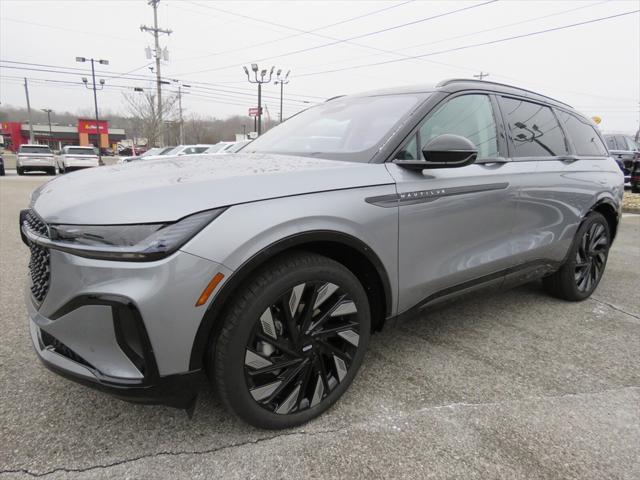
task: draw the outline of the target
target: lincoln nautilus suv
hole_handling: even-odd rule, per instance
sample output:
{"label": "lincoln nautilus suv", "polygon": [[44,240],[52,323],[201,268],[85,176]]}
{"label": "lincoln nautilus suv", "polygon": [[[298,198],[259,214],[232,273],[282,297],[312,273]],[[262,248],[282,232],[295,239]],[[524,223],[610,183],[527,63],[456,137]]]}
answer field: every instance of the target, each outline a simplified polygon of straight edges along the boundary
{"label": "lincoln nautilus suv", "polygon": [[29,208],[21,212],[19,229],[31,253],[26,300],[31,336],[38,356],[47,367],[64,376],[130,401],[165,404],[193,411],[199,388],[208,377],[228,410],[253,426],[276,429],[302,424],[324,412],[345,393],[362,364],[371,335],[385,325],[415,315],[424,316],[435,304],[481,289],[500,289],[541,279],[550,294],[575,302],[590,296],[602,278],[620,217],[624,178],[593,123],[566,104],[520,88],[477,80],[449,80],[430,87],[411,87],[336,97],[302,112],[264,134],[236,154],[150,160],[71,173],[44,184],[34,192]]}

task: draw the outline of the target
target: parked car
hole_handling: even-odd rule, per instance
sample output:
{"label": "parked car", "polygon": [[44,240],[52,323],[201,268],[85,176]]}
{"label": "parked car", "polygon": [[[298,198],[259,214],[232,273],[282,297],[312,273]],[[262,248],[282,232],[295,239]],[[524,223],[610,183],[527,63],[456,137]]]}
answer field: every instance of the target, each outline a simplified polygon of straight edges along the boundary
{"label": "parked car", "polygon": [[232,148],[235,143],[236,142],[232,142],[222,141],[216,144],[209,147],[209,148],[202,152],[203,153],[209,154],[220,153],[225,153],[228,149]]}
{"label": "parked car", "polygon": [[[195,145],[181,145],[174,147],[170,150],[162,154],[167,157],[174,156],[178,156],[198,154],[202,153],[212,146],[208,144],[199,144]],[[157,159],[158,155],[146,157],[145,159]]]}
{"label": "parked car", "polygon": [[634,193],[640,193],[640,161],[635,161],[632,166],[632,170],[631,172],[630,179],[631,191]]}
{"label": "parked car", "polygon": [[22,175],[28,171],[43,171],[52,175],[56,175],[56,163],[54,155],[49,146],[36,144],[24,144],[19,146],[17,153],[16,168],[18,175]]}
{"label": "parked car", "polygon": [[47,183],[35,191],[29,208],[21,213],[21,233],[31,252],[28,312],[33,343],[41,361],[58,373],[126,399],[192,409],[202,380],[207,372],[227,409],[248,423],[263,428],[288,428],[318,417],[345,393],[360,367],[372,333],[391,320],[426,314],[433,305],[462,294],[517,285],[541,278],[549,293],[572,302],[587,299],[601,281],[620,218],[624,179],[593,123],[564,103],[522,89],[486,81],[449,80],[432,87],[401,88],[340,97],[308,109],[265,133],[226,163],[202,156],[133,163],[126,168],[106,167]]}
{"label": "parked car", "polygon": [[3,157],[0,154],[0,176],[5,176],[5,169]]}
{"label": "parked car", "polygon": [[57,158],[57,163],[58,169],[61,173],[65,173],[80,169],[95,167],[99,166],[99,158],[94,148],[86,146],[65,146]]}
{"label": "parked car", "polygon": [[604,138],[611,155],[620,167],[624,174],[626,186],[631,186],[631,173],[635,162],[640,162],[640,148],[630,136],[618,134],[605,134]]}
{"label": "parked car", "polygon": [[160,156],[165,155],[176,147],[168,146],[170,147],[155,147],[148,150],[140,155],[134,156],[122,157],[118,163],[127,163],[133,161],[142,159],[146,157],[155,156]]}
{"label": "parked car", "polygon": [[253,141],[254,140],[246,140],[242,141],[239,141],[234,143],[231,147],[228,148],[223,152],[228,153],[237,153]]}

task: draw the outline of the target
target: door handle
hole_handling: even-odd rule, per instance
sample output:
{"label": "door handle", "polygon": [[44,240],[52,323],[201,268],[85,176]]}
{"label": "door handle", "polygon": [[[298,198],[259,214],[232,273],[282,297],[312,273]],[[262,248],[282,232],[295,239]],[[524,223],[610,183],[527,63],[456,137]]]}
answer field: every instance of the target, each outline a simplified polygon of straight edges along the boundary
{"label": "door handle", "polygon": [[510,160],[506,158],[500,157],[493,157],[491,158],[484,158],[478,161],[474,162],[475,163],[481,165],[501,164],[510,163]]}

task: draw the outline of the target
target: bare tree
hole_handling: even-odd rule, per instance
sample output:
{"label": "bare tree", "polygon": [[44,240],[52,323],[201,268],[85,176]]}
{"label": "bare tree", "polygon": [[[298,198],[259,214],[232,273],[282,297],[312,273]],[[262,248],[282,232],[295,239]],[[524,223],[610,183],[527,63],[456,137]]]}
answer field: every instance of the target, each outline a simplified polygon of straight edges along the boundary
{"label": "bare tree", "polygon": [[[147,139],[149,146],[155,146],[159,143],[161,131],[159,121],[159,116],[157,111],[156,94],[149,92],[144,93],[124,94],[128,112],[131,116],[133,132],[137,137],[143,137]],[[175,112],[176,97],[168,97],[163,100],[162,109],[162,116],[166,119],[171,117]]]}

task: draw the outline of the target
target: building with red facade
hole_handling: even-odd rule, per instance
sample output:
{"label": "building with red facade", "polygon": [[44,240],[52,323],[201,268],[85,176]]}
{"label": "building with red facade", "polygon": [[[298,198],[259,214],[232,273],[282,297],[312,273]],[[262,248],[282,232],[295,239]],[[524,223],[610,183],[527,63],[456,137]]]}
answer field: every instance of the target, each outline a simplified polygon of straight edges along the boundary
{"label": "building with red facade", "polygon": [[[76,125],[64,126],[60,125],[34,124],[33,131],[35,143],[48,145],[55,150],[59,150],[66,145],[97,146],[101,148],[112,148],[116,150],[116,144],[126,138],[124,129],[110,128],[107,121],[98,121],[87,119],[78,119]],[[0,133],[4,140],[4,148],[14,151],[22,144],[30,143],[30,131],[28,123],[14,122],[1,122],[0,127]]]}

